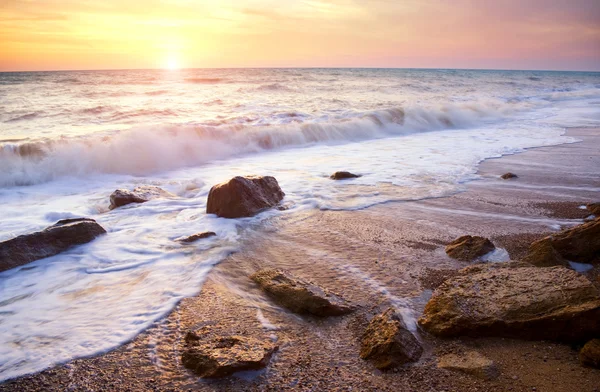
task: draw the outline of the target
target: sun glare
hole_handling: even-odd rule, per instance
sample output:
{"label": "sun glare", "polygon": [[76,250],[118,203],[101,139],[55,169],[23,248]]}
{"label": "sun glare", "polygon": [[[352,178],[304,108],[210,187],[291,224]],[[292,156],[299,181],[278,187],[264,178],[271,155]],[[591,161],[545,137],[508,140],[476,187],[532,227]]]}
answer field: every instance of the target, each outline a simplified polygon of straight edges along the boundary
{"label": "sun glare", "polygon": [[167,70],[176,70],[180,68],[180,64],[178,59],[174,56],[170,56],[166,59],[166,63],[165,65]]}

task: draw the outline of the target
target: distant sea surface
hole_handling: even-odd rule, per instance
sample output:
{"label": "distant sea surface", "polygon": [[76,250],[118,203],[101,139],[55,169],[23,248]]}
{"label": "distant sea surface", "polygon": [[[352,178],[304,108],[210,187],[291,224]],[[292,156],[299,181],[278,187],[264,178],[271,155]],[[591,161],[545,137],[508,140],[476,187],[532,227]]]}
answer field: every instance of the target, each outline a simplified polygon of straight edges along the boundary
{"label": "distant sea surface", "polygon": [[[91,216],[107,229],[108,235],[59,255],[32,263],[32,269],[0,272],[0,380],[40,370],[66,360],[107,351],[127,341],[171,310],[181,298],[196,294],[212,266],[237,249],[244,236],[265,218],[313,209],[358,209],[385,202],[447,196],[462,190],[465,183],[477,179],[477,166],[482,160],[523,151],[528,148],[575,142],[564,134],[566,126],[600,126],[600,73],[564,72],[379,69],[194,69],[173,71],[151,70],[0,73],[0,241],[45,227],[62,218]],[[270,211],[248,219],[227,220],[204,214],[209,187],[236,175],[275,175],[286,194],[287,211]],[[108,196],[117,188],[131,188],[143,184],[157,185],[179,196],[108,211]],[[185,247],[174,239],[210,229],[219,235]],[[327,179],[336,170],[347,170],[363,176],[343,183]]]}

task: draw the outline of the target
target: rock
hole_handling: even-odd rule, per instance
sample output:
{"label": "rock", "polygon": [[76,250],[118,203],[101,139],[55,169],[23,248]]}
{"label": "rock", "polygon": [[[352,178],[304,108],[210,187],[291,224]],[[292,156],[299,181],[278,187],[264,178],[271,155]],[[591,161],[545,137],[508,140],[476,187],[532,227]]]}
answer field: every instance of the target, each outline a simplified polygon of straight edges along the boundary
{"label": "rock", "polygon": [[496,379],[499,375],[498,369],[494,362],[476,351],[468,351],[462,354],[447,354],[439,358],[438,363],[438,368],[466,373],[481,379],[488,380]]}
{"label": "rock", "polygon": [[185,367],[191,370],[200,377],[209,378],[224,377],[239,371],[262,369],[267,366],[273,354],[277,351],[278,347],[269,341],[263,341],[250,337],[232,335],[218,337],[202,342],[199,337],[186,337],[186,347],[182,354],[182,362]]}
{"label": "rock", "polygon": [[579,354],[579,359],[581,364],[585,366],[596,368],[600,369],[600,339],[593,339],[586,343],[581,350]]}
{"label": "rock", "polygon": [[596,203],[591,203],[586,205],[587,209],[594,215],[597,217],[600,217],[600,202]]}
{"label": "rock", "polygon": [[462,236],[448,244],[445,249],[448,255],[453,258],[465,261],[471,261],[488,253],[495,249],[495,247],[489,239],[483,237],[466,235],[467,236]]}
{"label": "rock", "polygon": [[1,242],[0,243],[0,271],[4,271],[40,259],[52,256],[62,252],[74,246],[90,242],[98,236],[107,232],[94,220],[85,218],[77,218],[60,220],[55,224],[41,231],[23,235]]}
{"label": "rock", "polygon": [[396,313],[393,308],[389,308],[382,314],[377,316],[372,319],[362,337],[360,355],[361,359],[371,360],[375,367],[382,370],[402,365],[409,362],[415,362],[420,358],[423,351],[422,347],[417,339],[406,327],[401,318]]}
{"label": "rock", "polygon": [[361,175],[357,175],[346,171],[339,171],[334,173],[329,177],[334,180],[339,180],[355,178],[361,177]]}
{"label": "rock", "polygon": [[515,174],[510,172],[507,172],[501,176],[501,178],[506,180],[509,179],[517,178],[519,177]]}
{"label": "rock", "polygon": [[265,209],[273,207],[277,205],[285,195],[279,186],[277,181],[274,177],[268,176],[263,177],[259,176],[249,176],[245,177],[237,176],[226,182],[213,186],[209,192],[206,212],[209,214],[215,214],[220,217],[231,218],[236,218],[253,216]]}
{"label": "rock", "polygon": [[298,279],[283,271],[271,269],[265,269],[257,272],[250,277],[254,281],[278,303],[283,306],[296,313],[305,314],[310,314],[318,316],[334,316],[343,315],[352,312],[354,309],[346,300],[323,289],[311,283]]}
{"label": "rock", "polygon": [[531,244],[527,254],[522,259],[522,261],[529,263],[538,267],[564,266],[568,266],[568,262],[554,249],[550,238],[546,237]]}
{"label": "rock", "polygon": [[600,218],[592,221],[564,230],[559,233],[551,235],[533,243],[523,260],[533,264],[543,266],[551,264],[554,259],[556,263],[562,263],[560,258],[581,263],[596,263],[600,262]]}
{"label": "rock", "polygon": [[212,232],[204,232],[200,233],[197,233],[187,237],[182,238],[178,240],[179,242],[188,243],[194,242],[200,239],[208,238],[214,236],[216,236],[216,233]]}
{"label": "rock", "polygon": [[110,204],[109,209],[111,210],[132,203],[143,203],[153,199],[162,198],[169,198],[177,196],[156,186],[140,186],[132,190],[120,189],[115,190],[110,196]]}
{"label": "rock", "polygon": [[563,267],[539,268],[522,263],[494,263],[492,264],[480,264],[463,269],[463,274],[447,280],[435,290],[418,322],[423,329],[437,336],[448,337],[465,335],[474,336],[502,336],[529,339],[541,339],[565,341],[579,341],[591,338],[600,333],[600,293],[588,279],[574,271]]}

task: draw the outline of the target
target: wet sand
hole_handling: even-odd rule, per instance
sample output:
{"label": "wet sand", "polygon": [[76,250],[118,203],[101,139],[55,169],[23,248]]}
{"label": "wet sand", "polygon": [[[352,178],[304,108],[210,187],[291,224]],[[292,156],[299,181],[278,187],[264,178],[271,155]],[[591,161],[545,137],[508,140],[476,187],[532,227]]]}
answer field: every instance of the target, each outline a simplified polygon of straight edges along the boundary
{"label": "wet sand", "polygon": [[[419,334],[425,350],[420,362],[382,373],[358,357],[360,337],[369,319],[390,306],[401,309],[407,320],[418,318],[434,287],[447,275],[470,264],[448,258],[444,251],[445,244],[461,235],[474,234],[488,237],[514,260],[519,259],[532,241],[563,228],[581,223],[588,213],[580,208],[583,203],[600,201],[600,129],[572,129],[568,134],[584,141],[578,143],[530,150],[524,153],[486,161],[478,169],[483,179],[466,184],[464,191],[450,197],[409,202],[388,203],[357,211],[314,211],[284,216],[252,229],[241,252],[230,256],[211,271],[198,297],[184,299],[170,315],[126,345],[100,356],[76,360],[36,374],[0,383],[0,391],[279,391],[283,390],[332,391],[600,391],[600,371],[579,366],[577,347],[549,342],[491,338],[437,339],[423,332]],[[180,356],[186,331],[203,326],[225,333],[235,333],[276,340],[280,349],[265,370],[238,374],[221,380],[201,380],[182,366]],[[323,319],[293,314],[274,304],[247,277],[255,271],[267,267],[282,268],[331,290],[359,306],[359,310],[350,315]],[[442,353],[463,351],[472,347],[496,362],[502,375],[496,380],[488,381],[436,368],[436,358]],[[508,171],[518,174],[519,179],[503,180],[498,177]],[[600,287],[598,267],[587,275]]]}

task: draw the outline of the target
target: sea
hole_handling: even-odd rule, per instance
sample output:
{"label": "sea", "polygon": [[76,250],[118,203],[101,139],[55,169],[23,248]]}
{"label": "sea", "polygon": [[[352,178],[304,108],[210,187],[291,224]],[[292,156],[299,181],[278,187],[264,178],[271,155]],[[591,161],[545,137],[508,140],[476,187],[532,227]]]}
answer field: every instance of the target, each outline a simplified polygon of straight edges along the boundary
{"label": "sea", "polygon": [[[478,180],[479,162],[536,147],[578,142],[565,134],[567,127],[600,126],[600,73],[568,72],[417,69],[183,69],[0,73],[0,241],[44,228],[63,218],[86,217],[95,219],[109,232],[90,243],[28,265],[0,273],[0,381],[34,372],[74,359],[102,353],[124,344],[172,310],[182,298],[198,294],[210,269],[233,252],[240,251],[246,235],[260,230],[265,221],[313,210],[357,210],[383,203],[442,197],[461,192],[469,182]],[[285,193],[286,210],[269,210],[251,218],[225,219],[204,213],[210,187],[238,175],[274,175]],[[178,196],[109,210],[109,195],[117,188],[132,189],[140,185],[156,185]],[[190,244],[179,244],[178,237],[214,230],[217,236]],[[331,181],[328,175],[343,169],[363,176],[348,181]]]}

